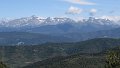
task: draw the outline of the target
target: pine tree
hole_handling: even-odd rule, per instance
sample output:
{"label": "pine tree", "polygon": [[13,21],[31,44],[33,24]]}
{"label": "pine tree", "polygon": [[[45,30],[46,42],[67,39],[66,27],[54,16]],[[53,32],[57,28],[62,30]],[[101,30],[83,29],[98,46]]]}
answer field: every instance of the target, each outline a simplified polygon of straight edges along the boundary
{"label": "pine tree", "polygon": [[0,62],[0,68],[7,68],[7,66],[2,62]]}
{"label": "pine tree", "polygon": [[115,51],[109,51],[106,57],[106,63],[105,68],[118,68],[116,67],[120,66],[120,56],[119,52]]}

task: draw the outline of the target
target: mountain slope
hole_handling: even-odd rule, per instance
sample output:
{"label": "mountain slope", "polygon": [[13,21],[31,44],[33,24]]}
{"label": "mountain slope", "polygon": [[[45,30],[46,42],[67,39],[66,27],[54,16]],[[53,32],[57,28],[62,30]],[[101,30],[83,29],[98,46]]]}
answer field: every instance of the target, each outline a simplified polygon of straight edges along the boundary
{"label": "mountain slope", "polygon": [[115,29],[105,30],[95,31],[91,32],[83,33],[78,32],[72,33],[63,34],[65,38],[66,37],[71,38],[77,41],[84,40],[92,39],[97,38],[120,38],[120,28],[113,28]]}
{"label": "mountain slope", "polygon": [[[71,31],[72,26],[74,28],[72,25],[66,25],[68,26],[64,25],[64,28],[63,25],[58,27],[61,29],[63,29],[63,30],[56,31],[56,29],[59,30],[58,29],[55,25],[54,28],[50,28],[54,26],[48,26],[43,28],[46,28],[41,30],[41,28],[39,29],[38,27],[37,30],[35,29],[34,31],[40,31],[43,33],[36,33],[20,32],[0,32],[0,44],[4,44],[7,45],[11,44],[15,45],[13,44],[23,43],[27,45],[27,44],[31,44],[31,45],[44,43],[49,42],[55,42],[53,43],[58,42],[74,42],[87,40],[97,38],[120,38],[120,28],[117,28],[109,30],[103,30],[91,32],[83,33],[72,30],[75,32],[71,32],[65,33],[70,30]],[[52,32],[50,35],[49,33],[52,31]],[[64,30],[65,27],[66,30]],[[76,28],[75,30],[77,30]]]}
{"label": "mountain slope", "polygon": [[[119,59],[120,55],[120,47],[114,47],[116,48],[112,48],[108,50],[102,51],[101,53],[93,54],[78,54],[65,57],[61,56],[47,59],[42,61],[39,61],[29,65],[22,67],[23,68],[106,68],[106,66],[114,67],[116,68],[120,68],[120,63],[118,61],[120,60],[116,59],[116,55],[115,57],[116,54]],[[112,60],[116,60],[115,62],[111,61]],[[118,63],[116,64],[113,63]],[[112,59],[111,58],[112,56]]]}
{"label": "mountain slope", "polygon": [[[119,57],[120,55],[119,56],[118,54],[120,54],[120,47],[116,47],[114,48],[113,48],[108,51],[107,50],[100,53],[92,54],[78,54],[65,57],[61,56],[47,59],[42,61],[36,62],[32,64],[22,67],[23,68],[105,68],[106,62],[106,56],[110,54],[111,56],[110,52],[112,52],[112,55],[114,50],[114,53],[118,53],[117,54]],[[119,68],[120,66],[118,65],[116,66],[119,66],[115,68]]]}
{"label": "mountain slope", "polygon": [[25,45],[17,46],[0,46],[0,59],[4,60],[4,62],[6,62],[10,67],[15,68],[16,68],[27,65],[31,63],[32,63],[46,59],[51,58],[58,56],[67,56],[75,54],[85,54],[83,53],[89,54],[94,53],[98,53],[105,50],[119,46],[120,46],[120,39],[103,38],[97,38],[99,39],[94,39],[80,42],[76,43],[48,43],[39,45],[23,46]]}
{"label": "mountain slope", "polygon": [[3,45],[13,45],[23,43],[21,44],[32,45],[39,44],[49,42],[66,42],[72,40],[70,39],[65,37],[57,36],[53,36],[45,34],[32,33],[22,32],[0,32],[0,44]]}
{"label": "mountain slope", "polygon": [[34,63],[27,66],[21,68],[104,68],[104,61],[102,60],[104,60],[103,56],[96,55],[98,56],[90,55],[84,55],[76,54],[78,55],[74,55],[66,57],[57,57],[50,59],[45,60],[37,62]]}

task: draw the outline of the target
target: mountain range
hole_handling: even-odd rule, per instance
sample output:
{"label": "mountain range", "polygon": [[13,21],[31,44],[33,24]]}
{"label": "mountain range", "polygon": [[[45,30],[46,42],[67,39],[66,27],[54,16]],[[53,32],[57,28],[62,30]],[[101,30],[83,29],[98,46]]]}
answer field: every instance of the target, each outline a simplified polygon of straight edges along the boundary
{"label": "mountain range", "polygon": [[107,19],[102,19],[90,17],[87,19],[85,19],[77,21],[74,20],[69,18],[63,18],[57,17],[53,18],[51,17],[45,18],[34,16],[30,16],[32,17],[26,17],[17,19],[9,20],[1,20],[0,23],[0,44],[9,45],[14,44],[12,45],[23,44],[27,45],[32,44],[32,45],[36,44],[39,44],[49,42],[76,42],[90,39],[97,38],[101,38],[105,37],[110,38],[120,38],[120,25],[118,20],[118,22]]}
{"label": "mountain range", "polygon": [[30,32],[45,33],[56,33],[60,32],[58,33],[75,32],[87,32],[101,30],[105,30],[113,28],[119,27],[120,25],[119,23],[108,19],[98,19],[91,17],[89,19],[85,19],[78,21],[72,20],[74,19],[67,18],[63,17],[65,18],[57,18],[59,17],[52,18],[50,17],[46,18],[42,18],[35,16],[30,16],[32,17],[27,17],[18,19],[8,20],[1,20],[0,22],[0,26],[1,30],[0,31],[23,31]]}
{"label": "mountain range", "polygon": [[28,17],[10,20],[1,20],[0,23],[0,60],[1,60],[9,66],[7,67],[16,68],[39,68],[37,67],[44,68],[81,68],[90,68],[88,67],[95,68],[103,68],[104,66],[104,53],[110,49],[116,47],[120,47],[120,25],[118,20],[118,22],[107,19],[99,19],[91,17],[89,19],[85,19],[78,21],[68,18],[57,18],[59,17],[53,18],[49,17],[47,18],[43,18],[35,16],[30,16],[32,17]]}

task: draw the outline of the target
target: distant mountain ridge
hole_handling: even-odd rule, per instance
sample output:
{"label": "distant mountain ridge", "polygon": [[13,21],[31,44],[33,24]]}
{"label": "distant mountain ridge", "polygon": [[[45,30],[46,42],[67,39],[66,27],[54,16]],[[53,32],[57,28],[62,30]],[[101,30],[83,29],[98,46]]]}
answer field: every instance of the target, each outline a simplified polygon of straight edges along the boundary
{"label": "distant mountain ridge", "polygon": [[47,18],[43,18],[35,16],[30,16],[32,17],[25,17],[17,19],[9,20],[1,20],[0,22],[0,26],[7,27],[18,27],[16,28],[21,27],[26,27],[24,26],[29,27],[27,26],[31,27],[35,27],[45,25],[54,25],[63,23],[67,22],[71,23],[69,22],[73,22],[73,20],[69,18],[59,18],[57,17],[53,18],[49,17]]}
{"label": "distant mountain ridge", "polygon": [[32,17],[18,18],[20,19],[8,20],[1,20],[0,23],[0,44],[19,44],[23,43],[26,44],[39,44],[49,42],[76,42],[90,39],[97,38],[101,38],[105,37],[110,38],[120,38],[120,27],[119,22],[117,22],[107,19],[99,19],[91,17],[88,19],[84,19],[80,21],[76,21],[72,19],[68,18],[55,17],[55,18],[50,17],[46,18],[39,17],[35,16],[30,16]]}
{"label": "distant mountain ridge", "polygon": [[0,30],[1,28],[0,32],[9,32],[14,31],[21,32],[25,32],[40,33],[50,34],[53,33],[51,34],[59,33],[57,34],[62,33],[77,32],[82,32],[80,33],[89,32],[101,30],[107,30],[120,27],[119,23],[108,19],[98,19],[91,17],[88,19],[84,19],[80,21],[76,21],[72,19],[68,18],[61,18],[57,17],[53,18],[49,17],[47,18],[43,18],[35,16],[30,16],[32,17],[27,17],[18,19],[8,20],[7,21],[3,20],[0,21]]}
{"label": "distant mountain ridge", "polygon": [[85,23],[89,24],[87,23],[91,24],[90,23],[94,24],[105,25],[112,25],[110,24],[114,25],[118,24],[117,25],[120,23],[117,23],[114,21],[107,19],[99,19],[91,17],[88,18],[90,19],[85,19],[77,21],[74,20],[70,18],[64,17],[51,17],[45,18],[34,16],[30,16],[32,17],[25,17],[17,19],[8,20],[4,20],[4,19],[0,21],[0,26],[7,27],[20,27],[29,26],[33,27],[45,25],[55,25],[65,23],[78,23],[83,24],[81,23]]}

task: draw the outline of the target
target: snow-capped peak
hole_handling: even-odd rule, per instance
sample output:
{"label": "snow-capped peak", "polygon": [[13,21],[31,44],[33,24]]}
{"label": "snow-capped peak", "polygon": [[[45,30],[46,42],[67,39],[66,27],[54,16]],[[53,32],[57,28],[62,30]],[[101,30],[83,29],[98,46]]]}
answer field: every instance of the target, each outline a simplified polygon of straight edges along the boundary
{"label": "snow-capped peak", "polygon": [[53,25],[65,23],[82,23],[91,24],[106,25],[111,25],[115,24],[116,26],[116,23],[115,22],[108,19],[95,18],[91,17],[88,19],[83,19],[83,21],[76,21],[72,19],[65,17],[47,17],[49,18],[39,17],[34,15],[30,17],[25,17],[17,19],[4,21],[5,20],[1,20],[0,22],[0,26],[7,27],[28,27],[26,26],[32,27],[36,27],[46,25]]}

